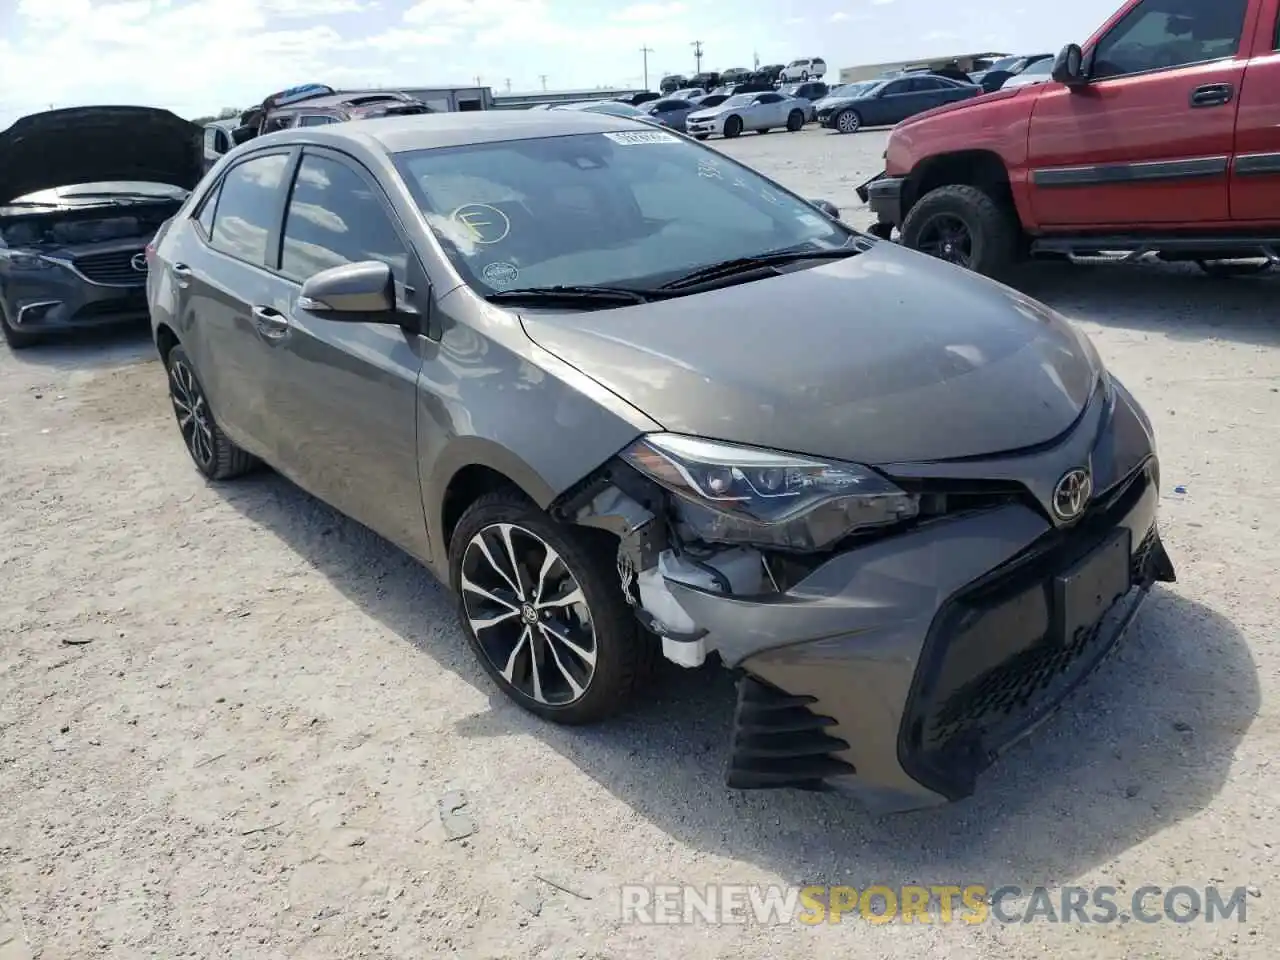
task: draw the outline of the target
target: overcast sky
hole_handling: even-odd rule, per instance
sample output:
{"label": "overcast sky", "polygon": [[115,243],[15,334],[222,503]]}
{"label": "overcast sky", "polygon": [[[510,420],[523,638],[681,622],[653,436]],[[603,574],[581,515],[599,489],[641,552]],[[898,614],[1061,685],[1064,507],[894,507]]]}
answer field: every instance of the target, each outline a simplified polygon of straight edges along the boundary
{"label": "overcast sky", "polygon": [[751,66],[754,52],[764,64],[807,56],[824,56],[835,74],[841,66],[991,49],[1033,53],[1084,40],[1118,5],[1118,0],[845,0],[613,3],[585,0],[0,0],[0,124],[49,107],[113,102],[159,105],[189,117],[258,101],[270,92],[308,81],[340,86],[388,85],[419,86],[473,84],[477,75],[496,91],[539,89],[543,73],[549,89],[640,84],[643,46],[648,46],[651,84],[664,72],[693,72],[692,40],[704,41],[704,69]]}

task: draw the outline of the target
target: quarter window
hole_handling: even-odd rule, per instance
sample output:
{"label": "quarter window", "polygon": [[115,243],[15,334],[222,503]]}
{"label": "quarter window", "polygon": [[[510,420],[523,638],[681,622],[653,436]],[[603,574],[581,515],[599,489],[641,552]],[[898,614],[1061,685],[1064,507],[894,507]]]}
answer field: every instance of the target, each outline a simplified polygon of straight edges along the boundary
{"label": "quarter window", "polygon": [[212,236],[213,225],[218,196],[222,185],[218,183],[203,200],[197,222],[207,238]]}
{"label": "quarter window", "polygon": [[325,157],[305,153],[297,174],[286,215],[282,246],[281,273],[299,283],[325,269],[356,262],[379,260],[391,266],[397,280],[405,283],[408,261],[407,250],[383,205],[365,178],[343,163]]}
{"label": "quarter window", "polygon": [[275,223],[278,200],[289,158],[287,154],[271,154],[253,158],[236,165],[227,172],[220,188],[211,234],[211,242],[214,248],[226,254],[256,265],[267,265],[268,238]]}
{"label": "quarter window", "polygon": [[1183,0],[1141,0],[1099,42],[1094,52],[1091,73],[1093,78],[1098,79],[1171,68],[1233,56],[1238,52],[1249,0],[1216,0],[1191,6]]}

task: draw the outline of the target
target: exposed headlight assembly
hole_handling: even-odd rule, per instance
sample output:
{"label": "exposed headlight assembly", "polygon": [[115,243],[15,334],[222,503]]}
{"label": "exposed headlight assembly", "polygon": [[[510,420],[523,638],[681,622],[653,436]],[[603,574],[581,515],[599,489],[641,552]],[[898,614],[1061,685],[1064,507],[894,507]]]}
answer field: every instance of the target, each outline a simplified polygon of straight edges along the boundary
{"label": "exposed headlight assembly", "polygon": [[36,254],[12,250],[0,250],[0,260],[6,262],[10,269],[23,271],[48,269],[54,267],[54,263]]}
{"label": "exposed headlight assembly", "polygon": [[625,461],[678,496],[681,516],[702,540],[715,543],[744,544],[796,552],[818,552],[856,531],[895,524],[917,515],[918,500],[867,467],[852,463],[819,460],[767,450],[666,433],[646,435],[621,454]]}

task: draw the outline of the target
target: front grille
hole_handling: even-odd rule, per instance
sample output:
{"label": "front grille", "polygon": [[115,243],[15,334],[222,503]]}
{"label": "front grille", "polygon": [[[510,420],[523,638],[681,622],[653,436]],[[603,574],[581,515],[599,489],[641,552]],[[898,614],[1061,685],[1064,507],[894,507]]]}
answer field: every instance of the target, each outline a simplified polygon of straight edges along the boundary
{"label": "front grille", "polygon": [[727,785],[734,789],[792,788],[822,790],[826,778],[855,773],[854,766],[832,755],[849,748],[849,744],[826,731],[837,722],[833,719],[815,714],[808,707],[817,700],[809,696],[792,696],[749,675],[739,681]]}
{"label": "front grille", "polygon": [[900,734],[900,757],[905,768],[926,786],[954,799],[971,793],[977,776],[1007,746],[1051,713],[1113,650],[1141,592],[1159,578],[1161,550],[1155,528],[1134,533],[1141,540],[1131,546],[1130,579],[1134,586],[1093,624],[1069,637],[1056,637],[1053,625],[1053,579],[1107,539],[1153,487],[1150,464],[1123,484],[1070,531],[1058,531],[996,573],[950,598],[936,617],[922,654]]}
{"label": "front grille", "polygon": [[74,258],[73,263],[77,271],[94,283],[127,286],[145,284],[147,272],[134,269],[132,262],[136,255],[143,252],[142,248],[82,255]]}

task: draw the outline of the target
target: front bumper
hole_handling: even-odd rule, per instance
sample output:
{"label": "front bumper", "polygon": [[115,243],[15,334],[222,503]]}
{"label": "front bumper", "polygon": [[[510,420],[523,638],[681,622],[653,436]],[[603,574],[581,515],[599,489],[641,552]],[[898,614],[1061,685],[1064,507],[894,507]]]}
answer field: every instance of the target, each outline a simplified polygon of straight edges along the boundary
{"label": "front bumper", "polygon": [[1103,491],[1075,525],[1056,527],[1038,507],[1035,498],[948,517],[833,557],[784,593],[752,597],[725,596],[668,580],[672,594],[693,620],[715,637],[724,663],[742,671],[727,782],[737,789],[785,787],[846,790],[878,814],[935,805],[970,795],[978,777],[1003,751],[1052,714],[1112,651],[1152,585],[1176,576],[1158,534],[1159,464],[1150,449],[1124,461],[1111,477],[1097,452],[1093,460]]}
{"label": "front bumper", "polygon": [[686,119],[686,133],[693,135],[720,135],[723,131],[723,123],[720,117],[702,120]]}
{"label": "front bumper", "polygon": [[900,227],[903,219],[902,196],[905,178],[891,176],[883,172],[865,182],[856,189],[857,194],[864,203],[868,204],[876,215],[878,223],[894,228]]}
{"label": "front bumper", "polygon": [[145,319],[148,315],[145,281],[147,273],[127,267],[137,278],[124,272],[132,257],[143,252],[141,246],[86,260],[99,279],[88,276],[71,260],[59,260],[43,270],[9,270],[3,278],[3,309],[6,320],[14,329],[33,332],[77,329]]}

